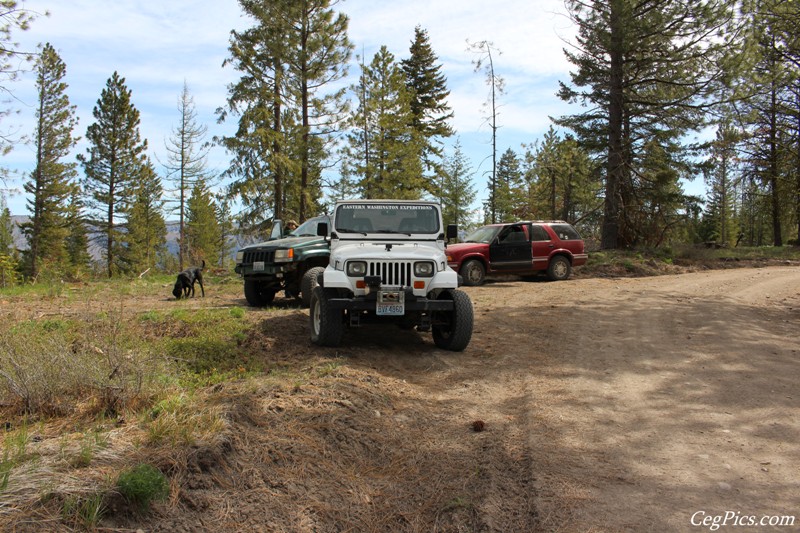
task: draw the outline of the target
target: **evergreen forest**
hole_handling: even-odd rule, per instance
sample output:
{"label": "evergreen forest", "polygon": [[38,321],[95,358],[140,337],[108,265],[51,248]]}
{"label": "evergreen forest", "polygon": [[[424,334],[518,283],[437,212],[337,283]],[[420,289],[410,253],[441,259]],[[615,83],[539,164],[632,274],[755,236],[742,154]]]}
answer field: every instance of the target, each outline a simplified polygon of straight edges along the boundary
{"label": "evergreen forest", "polygon": [[[217,121],[232,126],[230,136],[211,136],[200,119],[188,83],[178,97],[178,112],[164,152],[141,135],[142,116],[123,72],[111,72],[93,107],[91,124],[78,124],[57,43],[45,43],[34,53],[20,51],[13,40],[43,16],[17,0],[0,0],[0,89],[11,96],[20,75],[36,76],[35,131],[26,132],[36,161],[23,177],[27,220],[19,226],[27,246],[14,246],[10,213],[0,193],[0,286],[38,279],[43,271],[73,279],[138,275],[151,269],[170,272],[200,262],[230,268],[233,235],[263,235],[274,219],[303,220],[327,211],[338,198],[426,198],[441,202],[447,221],[467,230],[486,223],[533,219],[563,219],[577,226],[591,250],[641,249],[706,243],[718,246],[797,246],[800,227],[800,1],[783,0],[564,0],[564,10],[577,32],[563,50],[572,70],[551,91],[568,105],[569,113],[550,117],[551,127],[542,137],[513,149],[498,150],[495,140],[502,121],[496,106],[504,100],[502,63],[491,41],[471,43],[476,76],[485,76],[492,95],[485,109],[493,142],[486,144],[492,170],[478,176],[455,131],[447,76],[426,29],[418,25],[402,51],[383,47],[366,58],[348,35],[347,5],[333,0],[237,0],[251,26],[231,31],[224,66],[237,74],[216,111]],[[0,101],[0,154],[7,154],[17,141],[7,128],[8,117],[16,111],[13,98]],[[223,147],[229,161],[223,171],[211,171],[206,160],[209,146]],[[168,218],[177,222],[178,254],[166,247]],[[687,194],[681,184],[688,180],[704,182],[706,197]],[[0,167],[0,190],[12,178]],[[101,251],[99,260],[89,253],[90,244]],[[89,146],[75,154],[79,138]]]}

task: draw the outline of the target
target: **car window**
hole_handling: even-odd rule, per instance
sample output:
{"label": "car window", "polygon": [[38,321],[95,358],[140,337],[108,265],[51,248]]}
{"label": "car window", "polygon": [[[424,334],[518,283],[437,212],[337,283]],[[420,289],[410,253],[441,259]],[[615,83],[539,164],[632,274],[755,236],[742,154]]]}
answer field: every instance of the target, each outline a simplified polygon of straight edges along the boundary
{"label": "car window", "polygon": [[539,225],[533,225],[531,232],[533,242],[534,241],[547,241],[551,240],[551,237],[543,227]]}
{"label": "car window", "polygon": [[467,236],[462,242],[486,243],[490,243],[497,233],[499,229],[498,226],[484,226],[477,229]]}
{"label": "car window", "polygon": [[500,236],[500,242],[507,244],[509,243],[526,242],[527,238],[523,230],[522,226],[510,226],[503,231]]}
{"label": "car window", "polygon": [[295,236],[317,236],[317,224],[321,222],[326,222],[330,225],[328,217],[317,217],[309,219],[294,230],[290,232],[290,235]]}
{"label": "car window", "polygon": [[561,240],[581,240],[581,238],[577,231],[569,224],[552,224],[551,228],[555,233]]}
{"label": "car window", "polygon": [[363,203],[344,204],[337,207],[337,212],[335,217],[336,231],[342,233],[404,233],[435,234],[440,231],[438,212],[435,206],[429,204],[401,203],[361,202]]}

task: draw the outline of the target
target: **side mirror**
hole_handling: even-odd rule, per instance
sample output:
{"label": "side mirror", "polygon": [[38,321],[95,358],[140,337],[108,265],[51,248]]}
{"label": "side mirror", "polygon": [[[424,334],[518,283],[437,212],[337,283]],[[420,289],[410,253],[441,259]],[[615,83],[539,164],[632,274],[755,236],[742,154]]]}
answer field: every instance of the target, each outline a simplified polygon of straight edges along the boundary
{"label": "side mirror", "polygon": [[317,236],[327,237],[328,233],[328,223],[326,222],[321,222],[317,224]]}
{"label": "side mirror", "polygon": [[446,235],[447,239],[453,239],[457,238],[458,234],[458,229],[456,224],[448,224],[446,230]]}

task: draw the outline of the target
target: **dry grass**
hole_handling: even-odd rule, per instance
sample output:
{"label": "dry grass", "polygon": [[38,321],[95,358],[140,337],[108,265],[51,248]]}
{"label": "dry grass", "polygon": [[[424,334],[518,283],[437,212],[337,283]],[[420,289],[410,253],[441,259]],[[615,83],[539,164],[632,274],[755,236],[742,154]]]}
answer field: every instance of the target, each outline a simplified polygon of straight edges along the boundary
{"label": "dry grass", "polygon": [[156,378],[171,372],[167,361],[153,353],[150,346],[139,343],[135,332],[126,328],[127,316],[113,312],[88,318],[81,322],[54,319],[21,322],[5,328],[0,334],[0,385],[4,393],[1,397],[6,407],[14,407],[27,414],[63,416],[73,414],[82,407],[111,416],[159,390]]}

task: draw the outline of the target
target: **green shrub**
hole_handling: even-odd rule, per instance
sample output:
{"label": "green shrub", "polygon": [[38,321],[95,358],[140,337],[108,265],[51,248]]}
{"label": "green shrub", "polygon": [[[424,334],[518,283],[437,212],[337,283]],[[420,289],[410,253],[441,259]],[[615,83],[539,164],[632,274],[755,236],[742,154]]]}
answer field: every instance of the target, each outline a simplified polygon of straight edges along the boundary
{"label": "green shrub", "polygon": [[119,474],[117,487],[121,495],[131,503],[144,510],[148,509],[152,501],[166,499],[169,494],[169,482],[167,478],[159,469],[147,464],[140,464]]}

